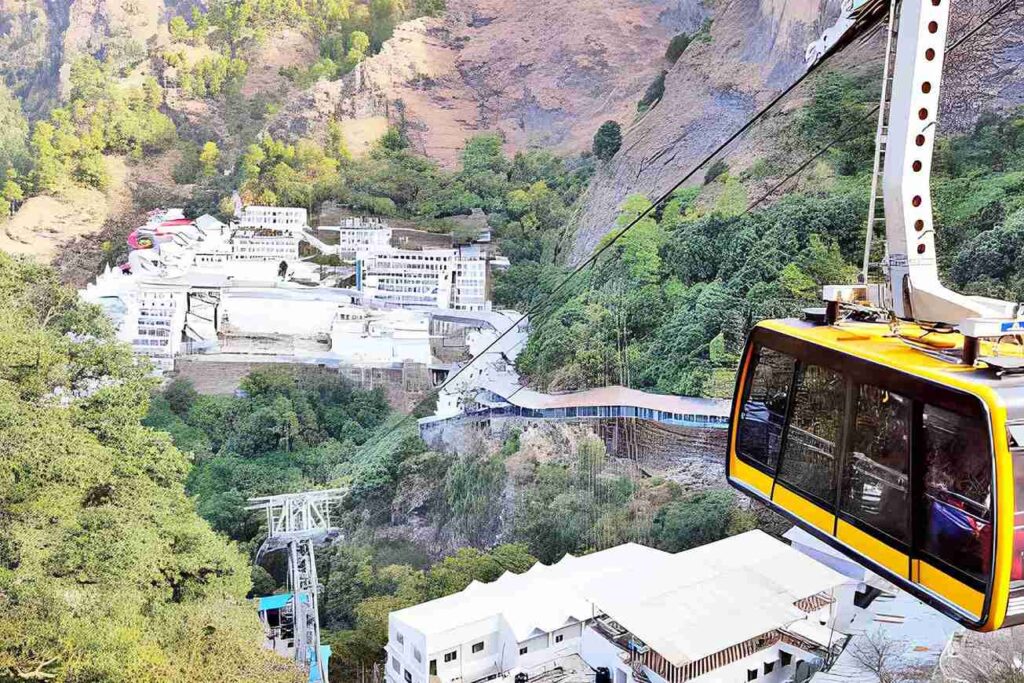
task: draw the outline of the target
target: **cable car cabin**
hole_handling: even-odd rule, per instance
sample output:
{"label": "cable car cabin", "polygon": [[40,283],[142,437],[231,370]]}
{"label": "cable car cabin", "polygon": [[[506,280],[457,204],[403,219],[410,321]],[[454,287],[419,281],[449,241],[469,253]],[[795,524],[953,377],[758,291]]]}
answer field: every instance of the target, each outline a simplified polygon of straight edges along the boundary
{"label": "cable car cabin", "polygon": [[[938,339],[931,348],[893,335],[887,324],[849,323],[831,327],[792,319],[763,322],[750,333],[738,377],[729,431],[728,479],[733,486],[789,517],[806,530],[971,629],[987,631],[1024,623],[1024,375],[999,377],[991,368],[960,365],[951,352],[963,344],[961,335],[933,333],[920,340]],[[924,334],[919,328],[905,324],[900,332]]]}

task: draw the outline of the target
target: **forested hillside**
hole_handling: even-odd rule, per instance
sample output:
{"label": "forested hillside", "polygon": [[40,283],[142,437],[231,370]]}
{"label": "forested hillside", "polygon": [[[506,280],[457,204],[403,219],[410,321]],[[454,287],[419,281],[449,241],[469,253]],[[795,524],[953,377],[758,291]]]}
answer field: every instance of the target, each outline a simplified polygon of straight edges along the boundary
{"label": "forested hillside", "polygon": [[99,310],[79,303],[76,292],[61,285],[51,269],[17,261],[0,253],[0,613],[0,678],[18,680],[93,681],[298,681],[292,665],[259,648],[260,630],[251,606],[244,601],[251,584],[247,558],[199,517],[183,488],[190,462],[166,434],[141,425],[153,385],[144,366],[134,362],[129,349],[113,342],[110,326]]}
{"label": "forested hillside", "polygon": [[[838,131],[863,118],[876,97],[873,85],[832,71],[816,79],[812,99],[778,134],[791,145],[786,154],[761,157],[747,171],[734,175],[721,160],[704,169],[703,186],[680,189],[673,200],[634,227],[565,294],[533,320],[534,332],[517,363],[538,387],[570,389],[617,384],[687,395],[731,396],[736,358],[747,330],[760,319],[798,314],[803,307],[817,305],[821,284],[853,282],[862,256],[874,126],[872,117],[798,177],[796,182],[764,200],[774,178],[813,154]],[[941,140],[935,164],[936,227],[942,271],[954,285],[966,292],[1017,299],[1024,295],[1019,267],[1024,209],[1024,114],[983,116],[972,133]],[[542,262],[519,262],[508,274],[501,292],[513,293],[508,303],[524,306],[542,299],[550,286],[535,276]],[[647,198],[635,194],[624,203],[618,225],[623,226],[651,204]]]}
{"label": "forested hillside", "polygon": [[[212,528],[239,543],[253,557],[265,534],[261,518],[243,511],[248,497],[326,487],[341,487],[348,492],[338,516],[345,540],[318,553],[318,574],[325,587],[320,601],[327,640],[336,648],[330,667],[340,681],[371,670],[387,640],[387,612],[463,589],[471,580],[491,581],[505,571],[523,571],[535,561],[556,562],[567,553],[579,554],[627,541],[641,541],[675,552],[754,527],[756,520],[728,491],[690,493],[664,478],[639,478],[608,456],[603,442],[583,428],[546,435],[513,433],[497,445],[482,439],[462,453],[432,452],[417,434],[415,425],[390,414],[380,392],[357,390],[336,374],[306,370],[273,370],[255,371],[244,380],[240,397],[199,396],[185,381],[174,381],[152,399],[145,424],[170,433],[176,445],[195,459],[185,487]],[[283,559],[272,556],[253,570],[254,595],[269,594],[283,587]]]}

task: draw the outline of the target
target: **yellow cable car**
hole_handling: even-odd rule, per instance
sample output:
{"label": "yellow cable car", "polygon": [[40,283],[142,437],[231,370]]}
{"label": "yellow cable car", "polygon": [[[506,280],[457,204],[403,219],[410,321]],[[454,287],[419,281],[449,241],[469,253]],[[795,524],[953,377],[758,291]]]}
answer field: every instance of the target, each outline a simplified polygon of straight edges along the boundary
{"label": "yellow cable car", "polygon": [[[946,0],[898,0],[890,0],[887,45],[862,276],[858,285],[825,286],[822,297],[828,306],[821,322],[776,319],[758,324],[749,335],[739,371],[730,424],[727,465],[729,483],[790,518],[817,537],[971,629],[987,631],[1024,623],[1024,372],[1024,304],[958,294],[941,285],[937,264],[929,182],[950,5]],[[873,234],[881,222],[885,227],[884,282],[872,282]],[[833,29],[857,31],[855,17],[848,16]],[[1008,358],[1001,352],[1009,347],[1018,355]],[[1007,336],[1019,344],[999,344]]]}
{"label": "yellow cable car", "polygon": [[758,324],[749,336],[739,371],[730,427],[727,469],[730,484],[796,521],[801,527],[971,629],[988,630],[1024,623],[1024,376],[1002,375],[986,364],[970,365],[960,362],[964,337],[954,333],[930,333],[905,323],[898,335],[886,324],[857,322],[828,325],[796,320],[773,320]]}

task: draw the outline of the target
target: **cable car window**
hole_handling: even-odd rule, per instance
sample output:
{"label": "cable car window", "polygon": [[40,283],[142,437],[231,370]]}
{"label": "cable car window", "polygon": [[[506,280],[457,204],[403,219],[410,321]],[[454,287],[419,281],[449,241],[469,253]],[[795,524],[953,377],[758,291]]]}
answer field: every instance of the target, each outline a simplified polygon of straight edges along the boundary
{"label": "cable car window", "polygon": [[990,439],[984,423],[978,418],[969,418],[925,403],[922,418],[922,456],[924,471],[924,495],[922,499],[924,526],[923,547],[924,551],[976,579],[985,581],[990,572],[991,562],[992,528],[991,521],[992,464],[989,451]]}
{"label": "cable car window", "polygon": [[787,429],[778,480],[825,502],[831,507],[835,500],[835,456],[842,424],[845,394],[845,380],[838,372],[817,365],[801,364],[798,373],[790,420]]}
{"label": "cable car window", "polygon": [[[1013,556],[1011,572],[1011,581],[1024,584],[1024,444],[1020,444],[1015,435],[1010,437],[1022,447],[1011,448],[1014,479],[1014,510],[1015,508],[1013,543]],[[1011,446],[1015,445],[1011,441]]]}
{"label": "cable car window", "polygon": [[862,385],[857,388],[854,422],[843,470],[841,510],[877,530],[905,543],[909,543],[909,435],[912,416],[911,401],[903,396],[869,385]]}
{"label": "cable car window", "polygon": [[740,458],[774,472],[778,458],[789,393],[796,359],[772,349],[760,347],[751,360],[755,366],[751,375],[750,384],[740,417],[737,438],[737,451]]}

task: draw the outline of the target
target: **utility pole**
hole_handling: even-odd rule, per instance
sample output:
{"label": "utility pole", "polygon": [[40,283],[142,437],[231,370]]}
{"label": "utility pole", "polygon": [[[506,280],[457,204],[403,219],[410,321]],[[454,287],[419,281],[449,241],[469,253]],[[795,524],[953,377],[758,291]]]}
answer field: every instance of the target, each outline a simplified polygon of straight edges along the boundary
{"label": "utility pole", "polygon": [[347,491],[343,488],[252,498],[246,510],[262,510],[266,513],[268,536],[257,553],[256,562],[265,554],[282,550],[286,551],[288,559],[288,582],[292,595],[292,613],[294,640],[294,658],[301,668],[311,674],[308,680],[327,683],[327,663],[321,652],[318,601],[319,584],[316,570],[314,548],[339,536],[341,531],[331,521],[331,507],[342,500]]}

